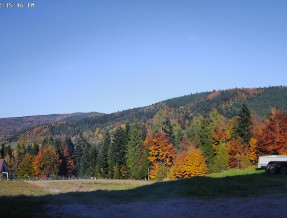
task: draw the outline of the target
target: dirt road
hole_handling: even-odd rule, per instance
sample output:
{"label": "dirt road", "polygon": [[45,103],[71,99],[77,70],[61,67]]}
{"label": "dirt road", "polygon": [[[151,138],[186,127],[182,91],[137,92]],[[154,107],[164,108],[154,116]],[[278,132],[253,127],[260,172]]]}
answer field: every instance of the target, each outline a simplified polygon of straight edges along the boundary
{"label": "dirt road", "polygon": [[53,217],[97,217],[101,218],[110,217],[128,217],[139,218],[146,217],[150,218],[155,217],[160,217],[164,218],[171,217],[237,217],[287,217],[286,209],[287,201],[287,195],[275,195],[277,196],[238,198],[224,198],[208,200],[188,199],[177,199],[152,202],[141,202],[121,204],[107,204],[87,205],[79,204],[57,205],[47,205],[45,208],[45,215]]}

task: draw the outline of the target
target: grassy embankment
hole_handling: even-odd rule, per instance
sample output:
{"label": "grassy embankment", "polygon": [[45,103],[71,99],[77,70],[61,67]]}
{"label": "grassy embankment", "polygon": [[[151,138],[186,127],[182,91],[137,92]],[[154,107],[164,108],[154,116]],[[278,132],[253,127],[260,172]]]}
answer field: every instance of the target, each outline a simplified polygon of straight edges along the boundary
{"label": "grassy embankment", "polygon": [[44,205],[49,203],[56,204],[80,203],[87,204],[103,203],[102,204],[131,202],[140,201],[154,201],[178,198],[202,198],[207,199],[214,198],[258,196],[263,196],[282,193],[287,193],[287,176],[281,175],[269,175],[261,171],[256,171],[252,169],[245,170],[232,170],[221,173],[207,175],[209,176],[182,180],[161,182],[156,183],[145,181],[119,180],[84,180],[62,181],[31,181],[27,182],[21,181],[0,181],[0,211],[9,211],[8,215],[12,216],[21,214],[29,216],[35,212],[41,212]]}

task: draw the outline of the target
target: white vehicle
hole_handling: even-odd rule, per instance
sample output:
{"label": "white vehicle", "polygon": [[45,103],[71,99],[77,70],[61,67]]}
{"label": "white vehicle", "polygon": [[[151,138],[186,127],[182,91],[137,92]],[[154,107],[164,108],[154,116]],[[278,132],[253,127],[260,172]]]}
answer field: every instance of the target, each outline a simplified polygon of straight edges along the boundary
{"label": "white vehicle", "polygon": [[286,174],[287,172],[287,155],[272,155],[270,156],[260,156],[258,162],[258,168],[256,169],[265,169],[267,173],[268,172],[272,174],[277,174],[275,173],[279,172],[282,174]]}

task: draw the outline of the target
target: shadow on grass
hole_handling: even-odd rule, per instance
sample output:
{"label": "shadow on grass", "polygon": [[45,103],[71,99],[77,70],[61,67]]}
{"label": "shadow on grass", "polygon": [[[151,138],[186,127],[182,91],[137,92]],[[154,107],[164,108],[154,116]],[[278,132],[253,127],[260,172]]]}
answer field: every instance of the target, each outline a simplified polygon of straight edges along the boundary
{"label": "shadow on grass", "polygon": [[44,212],[44,206],[47,204],[71,204],[75,203],[88,204],[100,204],[123,203],[143,201],[155,201],[179,198],[198,198],[203,199],[222,198],[237,197],[260,196],[283,193],[287,193],[287,176],[279,175],[270,175],[263,173],[255,174],[243,175],[224,177],[220,178],[200,177],[189,179],[184,179],[175,181],[161,182],[143,186],[134,189],[126,190],[121,190],[111,191],[101,190],[89,192],[72,192],[53,195],[40,196],[36,197],[32,196],[22,196],[0,197],[0,209],[5,217],[30,217],[34,214],[40,214]]}

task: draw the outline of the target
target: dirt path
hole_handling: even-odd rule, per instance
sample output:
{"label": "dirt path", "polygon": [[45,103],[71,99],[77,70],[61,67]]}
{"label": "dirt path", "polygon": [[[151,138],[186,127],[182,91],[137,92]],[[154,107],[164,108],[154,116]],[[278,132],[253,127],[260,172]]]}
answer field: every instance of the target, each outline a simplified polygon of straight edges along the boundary
{"label": "dirt path", "polygon": [[112,204],[106,205],[102,204],[92,205],[75,204],[61,205],[47,205],[45,209],[46,210],[45,215],[52,217],[114,217],[133,217],[137,218],[146,217],[150,218],[153,217],[160,217],[164,218],[171,217],[287,217],[286,213],[287,197],[286,195],[276,195],[278,196],[262,197],[234,198],[224,198],[208,200],[186,199],[177,199],[152,202],[143,202],[120,204]]}

